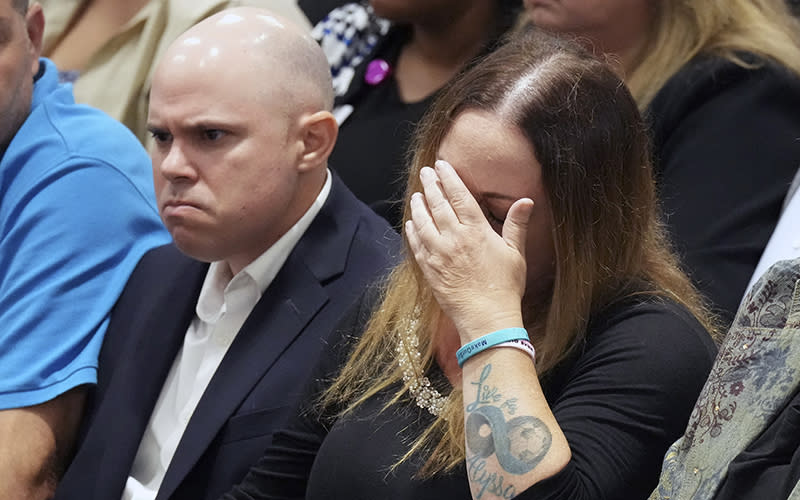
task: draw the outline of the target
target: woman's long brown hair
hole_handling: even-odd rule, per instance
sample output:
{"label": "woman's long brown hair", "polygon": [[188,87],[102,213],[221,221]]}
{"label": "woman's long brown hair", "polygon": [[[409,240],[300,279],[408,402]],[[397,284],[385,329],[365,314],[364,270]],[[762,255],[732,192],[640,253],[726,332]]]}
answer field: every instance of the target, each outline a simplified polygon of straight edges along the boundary
{"label": "woman's long brown hair", "polygon": [[[657,209],[646,131],[635,101],[625,86],[607,65],[572,43],[534,30],[519,34],[453,82],[440,97],[417,129],[414,152],[408,175],[406,207],[411,193],[421,190],[418,174],[421,167],[434,164],[440,144],[460,113],[469,109],[493,114],[498,121],[519,129],[532,145],[542,169],[545,192],[549,195],[555,251],[554,276],[550,296],[535,303],[526,302],[523,314],[536,347],[538,374],[545,375],[583,341],[589,320],[614,303],[637,294],[652,300],[670,300],[683,305],[713,333],[713,323],[699,296],[680,268],[667,242]],[[409,330],[420,339],[421,371],[429,369],[434,361],[437,317],[441,313],[414,259],[408,256],[390,277],[381,303],[339,375],[322,398],[322,404],[346,408],[345,413],[383,390],[394,394],[387,406],[408,401],[409,395],[396,359],[397,340]],[[465,459],[462,398],[459,390],[454,388],[445,412],[416,439],[404,460],[421,450],[428,454],[422,476],[453,468]],[[420,317],[414,328],[410,319]],[[404,221],[411,215],[406,208]]]}

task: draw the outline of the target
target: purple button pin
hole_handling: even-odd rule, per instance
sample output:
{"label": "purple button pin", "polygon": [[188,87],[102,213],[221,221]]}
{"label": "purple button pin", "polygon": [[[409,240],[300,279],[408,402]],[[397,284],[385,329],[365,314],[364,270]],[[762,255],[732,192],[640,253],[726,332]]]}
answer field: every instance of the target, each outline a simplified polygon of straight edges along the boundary
{"label": "purple button pin", "polygon": [[391,72],[391,68],[388,62],[382,59],[374,59],[368,65],[365,74],[365,82],[370,85],[378,85],[386,79]]}

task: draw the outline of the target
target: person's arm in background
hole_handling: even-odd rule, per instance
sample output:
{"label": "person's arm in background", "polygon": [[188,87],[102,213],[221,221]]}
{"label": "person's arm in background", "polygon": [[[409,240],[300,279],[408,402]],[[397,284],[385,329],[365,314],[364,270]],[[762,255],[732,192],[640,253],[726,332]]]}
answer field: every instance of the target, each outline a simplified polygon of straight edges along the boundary
{"label": "person's arm in background", "polygon": [[47,402],[29,407],[0,410],[0,498],[11,500],[33,500],[50,498],[73,451],[87,392],[85,387],[77,387]]}

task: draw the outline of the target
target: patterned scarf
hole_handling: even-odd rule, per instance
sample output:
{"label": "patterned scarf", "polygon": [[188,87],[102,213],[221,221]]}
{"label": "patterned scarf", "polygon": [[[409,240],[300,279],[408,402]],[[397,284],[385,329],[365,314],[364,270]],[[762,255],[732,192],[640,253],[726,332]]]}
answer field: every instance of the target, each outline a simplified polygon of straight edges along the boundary
{"label": "patterned scarf", "polygon": [[[658,487],[650,496],[650,500],[708,500],[714,497],[727,472],[729,464],[772,422],[800,387],[800,259],[777,262],[758,281],[740,307],[733,325],[727,335],[693,411],[684,435],[671,446],[665,457]],[[789,498],[800,499],[800,487],[795,487]]]}

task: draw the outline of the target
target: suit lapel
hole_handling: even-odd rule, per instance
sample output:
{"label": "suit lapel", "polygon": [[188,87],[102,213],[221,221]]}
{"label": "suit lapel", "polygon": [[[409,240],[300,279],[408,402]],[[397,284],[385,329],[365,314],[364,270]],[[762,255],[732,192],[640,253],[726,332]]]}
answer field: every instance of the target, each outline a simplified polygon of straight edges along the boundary
{"label": "suit lapel", "polygon": [[276,280],[267,290],[248,318],[226,354],[198,404],[178,447],[159,491],[158,499],[168,499],[209,447],[215,437],[254,387],[266,374],[278,358],[301,332],[305,326],[328,300],[328,294],[308,270],[287,261]]}
{"label": "suit lapel", "polygon": [[[148,269],[144,276],[144,282],[151,284],[143,288],[135,286],[125,292],[130,294],[125,300],[145,302],[152,305],[146,309],[140,305],[131,307],[121,303],[120,315],[113,316],[108,335],[132,336],[129,341],[120,343],[121,349],[112,359],[116,367],[111,375],[105,394],[99,405],[95,421],[108,424],[107,432],[100,433],[91,445],[100,447],[96,473],[97,478],[107,478],[114,483],[97,480],[99,498],[119,497],[129,474],[142,437],[167,374],[181,345],[190,321],[194,314],[194,306],[208,266],[187,259],[187,265],[170,259],[166,269]],[[155,281],[168,285],[157,289],[151,285]],[[135,315],[127,315],[127,311],[136,311]],[[172,273],[162,272],[171,267]],[[86,439],[92,439],[92,433]],[[115,446],[108,446],[111,441]]]}
{"label": "suit lapel", "polygon": [[[343,189],[343,184],[334,176],[332,189],[327,202],[297,245],[242,327],[202,396],[177,449],[158,494],[157,500],[169,499],[211,444],[213,440],[255,386],[267,373],[281,355],[329,300],[329,295],[324,285],[344,270],[348,252],[358,225],[358,220],[349,209],[352,195]],[[283,401],[283,397],[276,393],[276,401]]]}

